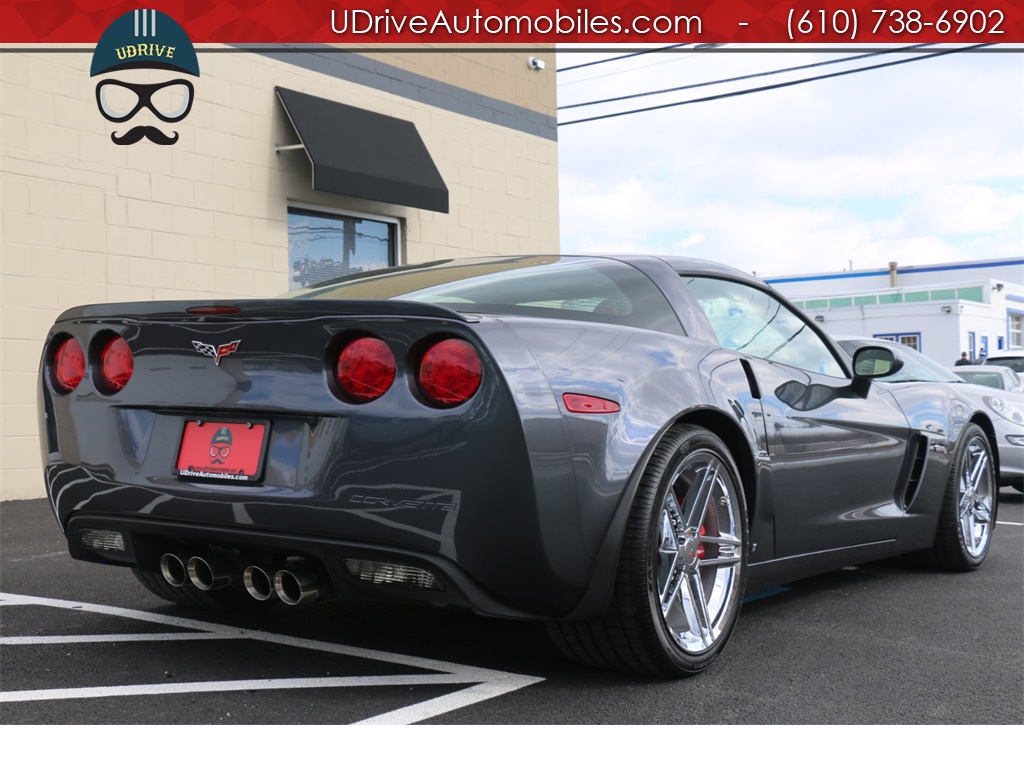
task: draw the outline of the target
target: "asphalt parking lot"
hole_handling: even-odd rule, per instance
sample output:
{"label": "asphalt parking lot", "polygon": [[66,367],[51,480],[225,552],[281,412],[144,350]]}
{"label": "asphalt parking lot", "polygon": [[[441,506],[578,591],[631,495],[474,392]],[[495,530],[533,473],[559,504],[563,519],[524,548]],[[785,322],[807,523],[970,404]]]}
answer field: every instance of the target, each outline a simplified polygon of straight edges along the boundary
{"label": "asphalt parking lot", "polygon": [[731,644],[714,668],[694,679],[664,682],[579,667],[562,660],[539,626],[419,607],[336,604],[276,607],[262,613],[214,614],[168,605],[144,590],[126,570],[72,561],[45,501],[5,502],[0,514],[0,724],[348,724],[353,723],[530,724],[1024,724],[1024,511],[1021,494],[1009,491],[1001,496],[1000,518],[987,564],[972,574],[937,574],[897,561],[885,561],[802,581],[748,601]]}

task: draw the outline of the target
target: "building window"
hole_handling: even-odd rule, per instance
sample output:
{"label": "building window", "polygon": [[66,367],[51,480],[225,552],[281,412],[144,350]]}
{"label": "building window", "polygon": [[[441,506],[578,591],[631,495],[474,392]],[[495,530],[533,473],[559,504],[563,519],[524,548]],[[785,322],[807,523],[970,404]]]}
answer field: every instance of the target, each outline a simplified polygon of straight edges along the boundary
{"label": "building window", "polygon": [[968,350],[967,348],[969,359],[973,362],[976,358],[977,347],[976,344],[976,335],[973,331],[968,333]]}
{"label": "building window", "polygon": [[898,343],[911,348],[917,351],[921,351],[921,333],[903,333],[899,334],[874,334],[874,338]]}
{"label": "building window", "polygon": [[899,343],[909,347],[917,351],[920,351],[920,342],[921,334],[903,334],[898,337]]}
{"label": "building window", "polygon": [[1012,349],[1018,349],[1024,346],[1024,314],[1019,314],[1013,313],[1008,316],[1008,323],[1009,347]]}
{"label": "building window", "polygon": [[345,275],[395,266],[398,261],[398,220],[379,217],[371,218],[337,212],[289,207],[288,212],[289,290],[296,289]]}

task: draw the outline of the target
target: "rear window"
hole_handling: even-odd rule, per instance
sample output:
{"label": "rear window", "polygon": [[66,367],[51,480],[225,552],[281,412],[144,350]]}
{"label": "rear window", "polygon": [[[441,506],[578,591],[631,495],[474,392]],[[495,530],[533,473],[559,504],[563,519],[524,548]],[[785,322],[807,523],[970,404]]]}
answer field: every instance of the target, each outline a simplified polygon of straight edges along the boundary
{"label": "rear window", "polygon": [[412,266],[348,276],[286,294],[291,298],[340,299],[401,299],[441,305],[462,313],[507,314],[591,321],[682,334],[682,328],[668,300],[647,276],[632,266],[612,260],[586,260],[544,256],[507,259],[473,259]]}
{"label": "rear window", "polygon": [[1024,356],[994,356],[988,358],[985,362],[986,365],[998,365],[1010,368],[1018,373],[1024,373]]}
{"label": "rear window", "polygon": [[974,372],[961,373],[962,378],[971,383],[992,388],[1000,389],[1004,389],[1004,381],[1002,376],[998,373]]}

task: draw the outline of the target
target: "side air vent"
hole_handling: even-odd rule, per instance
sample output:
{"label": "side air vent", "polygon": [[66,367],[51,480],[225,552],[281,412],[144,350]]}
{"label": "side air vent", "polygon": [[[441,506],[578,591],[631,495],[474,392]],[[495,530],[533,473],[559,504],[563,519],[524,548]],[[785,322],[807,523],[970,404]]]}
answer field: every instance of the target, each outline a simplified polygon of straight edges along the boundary
{"label": "side air vent", "polygon": [[903,470],[901,474],[903,491],[899,498],[902,509],[908,509],[913,503],[919,490],[928,455],[929,438],[924,435],[916,435],[909,442]]}

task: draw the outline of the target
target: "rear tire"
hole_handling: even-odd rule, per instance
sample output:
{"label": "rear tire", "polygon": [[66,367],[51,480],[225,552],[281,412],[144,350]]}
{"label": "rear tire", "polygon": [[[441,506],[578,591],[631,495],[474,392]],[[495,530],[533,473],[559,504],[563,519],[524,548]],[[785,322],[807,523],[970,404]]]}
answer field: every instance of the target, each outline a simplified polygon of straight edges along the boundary
{"label": "rear tire", "polygon": [[986,433],[977,425],[972,423],[967,425],[955,451],[948,480],[934,545],[923,555],[927,563],[942,570],[953,571],[969,571],[981,566],[989,550],[998,507],[998,488],[992,451]]}
{"label": "rear tire", "polygon": [[612,600],[607,615],[596,621],[551,623],[548,631],[563,654],[576,662],[623,671],[667,677],[683,677],[703,671],[720,655],[735,627],[744,593],[747,553],[747,510],[737,469],[724,443],[710,431],[695,426],[683,425],[672,428],[655,450],[639,484],[625,533]]}
{"label": "rear tire", "polygon": [[141,584],[152,593],[164,600],[188,607],[224,611],[254,611],[267,607],[271,601],[260,601],[253,598],[244,591],[230,587],[207,591],[201,590],[189,583],[179,587],[170,586],[160,573],[153,573],[133,568],[133,572]]}

